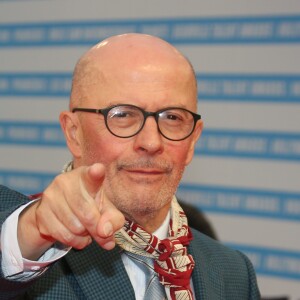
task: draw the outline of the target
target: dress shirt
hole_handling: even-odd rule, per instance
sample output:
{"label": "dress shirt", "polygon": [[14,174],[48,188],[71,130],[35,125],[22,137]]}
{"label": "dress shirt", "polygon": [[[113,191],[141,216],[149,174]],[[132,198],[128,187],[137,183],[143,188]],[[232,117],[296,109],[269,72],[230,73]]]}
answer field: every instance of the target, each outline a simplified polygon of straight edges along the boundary
{"label": "dress shirt", "polygon": [[[143,300],[145,292],[146,286],[146,276],[144,272],[129,256],[124,253],[121,256],[127,272],[131,281],[133,287],[135,292],[136,298],[136,300]],[[153,234],[154,235],[158,237],[160,239],[164,239],[167,237],[168,233],[168,227],[170,219],[170,211],[162,224]],[[168,299],[172,299],[170,297],[170,293],[169,288],[166,288],[166,293],[168,297]]]}

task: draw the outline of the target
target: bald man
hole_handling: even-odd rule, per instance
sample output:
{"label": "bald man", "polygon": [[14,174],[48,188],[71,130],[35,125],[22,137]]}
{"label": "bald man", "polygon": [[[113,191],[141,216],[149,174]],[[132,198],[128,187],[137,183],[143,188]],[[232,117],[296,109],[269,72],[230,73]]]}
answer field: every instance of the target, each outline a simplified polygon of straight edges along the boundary
{"label": "bald man", "polygon": [[[241,253],[227,248],[200,233],[189,228],[186,217],[176,199],[175,194],[185,168],[192,160],[195,145],[202,131],[203,123],[197,112],[197,84],[192,66],[180,52],[168,43],[156,37],[140,34],[125,34],[109,38],[96,45],[84,54],[75,67],[69,109],[60,114],[60,121],[68,146],[73,158],[64,170],[40,196],[30,202],[23,196],[1,187],[4,211],[1,217],[2,229],[1,233],[2,271],[0,282],[0,300],[18,296],[22,299],[137,299],[236,299],[260,299],[254,271],[249,259]],[[8,246],[7,239],[12,235],[15,242]]]}

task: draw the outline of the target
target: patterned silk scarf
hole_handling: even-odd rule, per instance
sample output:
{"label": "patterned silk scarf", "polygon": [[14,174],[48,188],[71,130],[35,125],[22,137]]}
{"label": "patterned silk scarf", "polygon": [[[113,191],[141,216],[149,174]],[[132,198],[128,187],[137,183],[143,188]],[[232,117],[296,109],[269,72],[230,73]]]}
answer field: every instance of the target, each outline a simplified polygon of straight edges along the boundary
{"label": "patterned silk scarf", "polygon": [[169,225],[169,233],[167,239],[160,240],[155,236],[147,232],[139,225],[129,220],[126,221],[122,229],[115,234],[117,244],[126,251],[140,255],[150,257],[154,259],[154,270],[158,273],[159,279],[161,284],[170,288],[170,293],[172,300],[190,300],[194,299],[190,286],[190,278],[195,264],[192,256],[187,253],[187,246],[192,238],[192,235],[187,223],[187,218],[174,196],[171,207],[171,219]]}

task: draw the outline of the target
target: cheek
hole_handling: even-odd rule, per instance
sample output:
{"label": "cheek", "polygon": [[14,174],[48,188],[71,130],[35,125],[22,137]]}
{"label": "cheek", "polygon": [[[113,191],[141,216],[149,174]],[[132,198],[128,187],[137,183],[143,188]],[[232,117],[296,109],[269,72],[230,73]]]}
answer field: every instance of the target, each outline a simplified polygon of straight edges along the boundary
{"label": "cheek", "polygon": [[98,119],[90,117],[90,120],[85,117],[82,121],[82,126],[81,145],[82,155],[81,159],[83,165],[89,165],[97,162],[104,163],[108,159],[107,156],[111,153],[107,149],[111,143],[109,133],[106,129],[104,124],[101,124]]}
{"label": "cheek", "polygon": [[190,143],[186,143],[181,142],[180,141],[178,145],[174,145],[174,143],[168,152],[169,153],[168,157],[173,160],[174,164],[179,166],[181,168],[186,166],[186,162],[188,157],[190,147]]}
{"label": "cheek", "polygon": [[117,161],[122,154],[129,147],[123,147],[121,143],[116,141],[116,138],[109,133],[105,132],[101,132],[103,133],[88,135],[83,144],[84,145],[83,154],[84,162],[87,164],[92,164],[98,162],[102,163],[107,167]]}

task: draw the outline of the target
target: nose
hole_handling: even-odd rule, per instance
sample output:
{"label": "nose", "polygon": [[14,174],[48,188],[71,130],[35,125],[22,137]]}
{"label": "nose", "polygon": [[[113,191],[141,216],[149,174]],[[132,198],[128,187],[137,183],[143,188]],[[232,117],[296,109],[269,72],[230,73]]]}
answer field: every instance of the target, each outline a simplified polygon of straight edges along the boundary
{"label": "nose", "polygon": [[157,124],[155,118],[152,116],[148,116],[150,117],[147,117],[143,128],[142,129],[135,137],[134,147],[135,151],[147,152],[149,154],[161,153],[163,149],[163,143],[162,139],[163,139],[162,135],[159,133]]}

